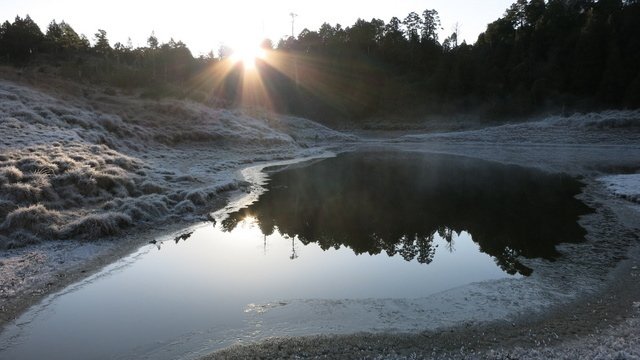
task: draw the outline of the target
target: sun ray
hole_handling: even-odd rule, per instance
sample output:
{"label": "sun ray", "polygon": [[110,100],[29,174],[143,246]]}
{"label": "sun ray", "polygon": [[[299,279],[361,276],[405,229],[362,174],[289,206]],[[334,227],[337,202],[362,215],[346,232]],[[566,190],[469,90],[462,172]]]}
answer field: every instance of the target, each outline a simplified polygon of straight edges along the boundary
{"label": "sun ray", "polygon": [[[208,82],[212,99],[218,98],[227,100],[229,105],[237,105],[250,108],[261,108],[271,111],[276,111],[281,108],[289,106],[286,99],[282,98],[283,94],[279,94],[278,81],[273,79],[274,73],[279,73],[290,80],[293,85],[316,97],[337,111],[341,111],[349,103],[360,103],[362,94],[345,91],[340,96],[333,90],[331,84],[336,85],[349,90],[355,80],[347,67],[334,64],[329,62],[325,59],[307,54],[274,51],[258,46],[259,42],[241,42],[236,45],[229,56],[218,60],[197,81],[202,84]],[[325,69],[324,73],[318,70]]]}

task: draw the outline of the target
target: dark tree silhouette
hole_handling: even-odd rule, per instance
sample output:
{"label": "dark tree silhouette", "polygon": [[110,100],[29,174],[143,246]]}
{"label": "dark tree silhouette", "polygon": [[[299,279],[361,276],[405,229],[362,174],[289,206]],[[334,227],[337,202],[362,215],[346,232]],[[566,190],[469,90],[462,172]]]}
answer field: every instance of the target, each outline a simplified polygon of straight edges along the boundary
{"label": "dark tree silhouette", "polygon": [[44,36],[36,23],[28,15],[23,19],[17,15],[13,23],[5,22],[0,28],[0,52],[10,63],[22,63],[26,61],[30,58],[36,55],[41,48],[44,38]]}
{"label": "dark tree silhouette", "polygon": [[436,43],[438,42],[438,32],[441,28],[440,18],[437,11],[432,9],[430,10],[428,9],[423,12],[422,28],[421,35],[423,41],[428,41]]}
{"label": "dark tree silhouette", "polygon": [[257,202],[222,221],[223,229],[232,230],[247,216],[256,218],[264,235],[273,234],[275,227],[283,235],[297,238],[304,244],[315,242],[323,249],[347,247],[357,253],[399,255],[408,261],[416,259],[421,263],[430,263],[434,257],[436,235],[443,239],[453,250],[455,236],[463,231],[469,232],[482,251],[494,256],[501,267],[511,273],[529,274],[531,270],[516,261],[518,256],[552,258],[559,256],[554,246],[561,242],[582,242],[585,232],[577,223],[578,217],[590,210],[573,197],[580,192],[581,184],[564,175],[550,175],[540,171],[452,156],[443,156],[380,152],[346,154],[314,164],[271,174],[269,189]]}
{"label": "dark tree silhouette", "polygon": [[77,33],[71,26],[62,20],[59,24],[54,21],[52,21],[49,25],[46,32],[45,39],[47,45],[46,50],[57,55],[64,56],[74,55],[82,51],[86,51],[89,47],[89,43],[79,35]]}
{"label": "dark tree silhouette", "polygon": [[[275,48],[270,41],[264,43],[278,63],[261,62],[258,67],[272,106],[279,112],[292,113],[331,123],[358,122],[370,118],[411,116],[476,112],[488,119],[519,116],[562,109],[587,111],[608,108],[639,108],[640,102],[640,2],[633,0],[517,0],[501,17],[489,24],[473,45],[458,42],[460,35],[457,28],[440,43],[441,24],[437,11],[432,9],[410,13],[403,20],[393,17],[386,24],[382,19],[360,20],[347,27],[325,23],[317,30],[305,29],[297,36],[280,39]],[[194,57],[184,43],[174,40],[161,44],[152,32],[145,48],[119,44],[111,49],[105,30],[98,30],[92,52],[86,36],[77,34],[65,21],[50,23],[44,36],[30,16],[0,25],[0,62],[19,65],[48,63],[53,58],[62,69],[61,75],[117,86],[146,88],[145,96],[187,96],[208,101],[217,97],[216,104],[236,104],[243,69],[228,66],[224,61],[231,52],[222,46],[217,56]]]}
{"label": "dark tree silhouette", "polygon": [[107,34],[105,30],[99,29],[94,36],[96,42],[93,48],[96,53],[102,56],[107,57],[111,53],[112,49],[107,38]]}
{"label": "dark tree silhouette", "polygon": [[418,41],[420,37],[420,33],[422,26],[422,20],[418,14],[414,12],[410,12],[404,20],[403,23],[406,29],[406,31],[409,41],[414,42],[414,43]]}

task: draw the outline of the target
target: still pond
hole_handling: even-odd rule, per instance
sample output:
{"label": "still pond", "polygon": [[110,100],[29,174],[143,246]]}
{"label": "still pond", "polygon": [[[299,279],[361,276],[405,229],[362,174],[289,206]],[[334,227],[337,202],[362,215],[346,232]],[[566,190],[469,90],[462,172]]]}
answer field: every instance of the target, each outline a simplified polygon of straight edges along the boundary
{"label": "still pond", "polygon": [[551,261],[560,256],[555,246],[562,242],[581,242],[585,233],[576,220],[590,210],[574,197],[581,192],[581,184],[569,176],[455,156],[381,150],[346,153],[333,158],[269,168],[269,183],[257,202],[218,221],[145,247],[91,277],[43,300],[0,333],[0,359],[59,359],[190,358],[240,342],[246,342],[283,334],[261,332],[260,323],[247,318],[256,304],[284,303],[291,299],[420,298],[469,283],[511,277],[525,277],[536,271],[520,263],[522,258],[542,258]]}

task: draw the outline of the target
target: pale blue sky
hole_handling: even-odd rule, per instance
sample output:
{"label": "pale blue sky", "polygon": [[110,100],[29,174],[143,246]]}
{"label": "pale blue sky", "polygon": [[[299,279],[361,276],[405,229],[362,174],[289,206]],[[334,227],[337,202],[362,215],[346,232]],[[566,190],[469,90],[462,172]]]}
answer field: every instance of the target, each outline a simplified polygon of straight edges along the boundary
{"label": "pale blue sky", "polygon": [[218,48],[222,43],[232,46],[249,38],[270,38],[275,42],[282,37],[291,33],[291,12],[297,13],[295,29],[297,35],[304,27],[315,30],[325,21],[332,24],[339,23],[345,26],[353,24],[359,17],[369,20],[374,17],[387,21],[394,15],[402,19],[411,11],[421,12],[425,9],[436,9],[440,14],[444,30],[439,33],[441,39],[449,35],[456,21],[461,24],[461,38],[473,43],[489,22],[497,19],[514,0],[409,0],[382,1],[350,0],[319,0],[315,1],[289,0],[273,0],[269,1],[247,0],[213,1],[184,0],[178,1],[126,0],[95,1],[84,0],[0,0],[0,21],[11,20],[17,15],[24,16],[28,13],[44,32],[48,23],[53,19],[57,21],[64,20],[93,41],[93,35],[98,28],[106,30],[111,44],[118,41],[125,43],[130,36],[135,47],[145,45],[146,39],[153,29],[162,43],[172,38],[184,41],[196,56]]}

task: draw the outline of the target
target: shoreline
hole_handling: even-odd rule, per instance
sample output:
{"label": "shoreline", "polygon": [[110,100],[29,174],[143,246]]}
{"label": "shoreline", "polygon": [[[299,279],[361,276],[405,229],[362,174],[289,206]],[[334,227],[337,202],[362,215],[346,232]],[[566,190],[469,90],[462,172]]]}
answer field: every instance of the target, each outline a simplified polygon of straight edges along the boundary
{"label": "shoreline", "polygon": [[[640,328],[640,288],[629,286],[629,279],[636,280],[640,273],[637,269],[630,273],[631,262],[615,270],[618,274],[625,273],[626,279],[616,281],[598,292],[597,296],[590,298],[585,297],[575,302],[557,307],[541,315],[524,316],[513,321],[499,320],[482,324],[468,323],[442,329],[417,333],[358,333],[346,335],[324,335],[271,339],[254,344],[236,345],[202,357],[202,359],[284,358],[399,359],[424,359],[513,358],[581,358],[577,356],[558,355],[556,348],[568,347],[569,351],[575,348],[585,348],[584,342],[591,340],[602,342],[597,338],[610,336],[617,337],[617,333],[626,332],[637,333]],[[614,354],[609,353],[610,358],[615,358]],[[640,264],[636,259],[633,264]]]}
{"label": "shoreline", "polygon": [[[216,109],[187,101],[140,99],[134,96],[106,94],[96,87],[47,78],[35,83],[0,80],[0,128],[6,135],[0,145],[0,186],[4,195],[0,210],[0,246],[4,247],[0,255],[0,330],[11,319],[39,300],[73,282],[88,276],[157,237],[181,230],[206,219],[205,215],[224,206],[230,190],[246,190],[247,183],[237,181],[236,170],[256,164],[313,155],[346,146],[355,139],[308,120],[263,112],[253,114],[242,110]],[[6,219],[13,213],[13,222]]]}
{"label": "shoreline", "polygon": [[[519,347],[532,345],[534,348],[562,344],[575,338],[582,338],[601,333],[611,326],[616,326],[640,317],[634,306],[640,299],[640,288],[631,286],[634,277],[640,277],[640,246],[636,245],[627,249],[631,256],[617,264],[615,269],[609,272],[606,287],[596,291],[594,299],[584,294],[568,303],[557,305],[550,309],[538,314],[486,322],[465,322],[446,329],[444,333],[439,330],[407,333],[362,333],[347,335],[326,335],[271,339],[247,345],[236,345],[218,351],[205,358],[240,358],[269,354],[274,357],[298,356],[301,347],[309,357],[320,357],[327,353],[348,359],[353,353],[368,356],[387,353],[390,349],[399,356],[409,350],[408,358],[417,353],[426,357],[430,346],[438,355],[449,354],[453,358],[465,358],[478,352],[491,350],[510,351]],[[50,277],[57,280],[51,285],[46,284],[37,289],[31,288],[23,298],[17,297],[1,314],[0,329],[23,313],[31,306],[70,285],[85,280],[110,265],[134,253],[151,240],[160,237],[166,238],[175,234],[187,232],[203,223],[199,221],[179,221],[158,228],[151,224],[140,230],[132,229],[126,231],[125,241],[100,241],[108,244],[106,254],[92,258],[87,262],[78,264],[61,271],[67,275],[59,280],[54,273]],[[212,213],[228,212],[230,203],[235,202],[247,205],[246,198],[258,197],[265,178],[264,169],[273,166],[293,164],[320,157],[332,156],[326,151],[310,157],[301,156],[287,160],[274,160],[247,165],[234,171],[238,180],[251,182],[248,195],[243,189],[230,190],[224,193],[226,200],[225,204],[218,204]],[[621,211],[634,213],[635,209],[626,209],[627,201],[606,193],[607,201],[615,201],[619,204],[608,204]],[[591,185],[595,182],[599,191],[606,191],[604,184],[598,183],[597,177],[590,177]],[[491,338],[476,335],[480,332],[493,334]],[[582,201],[593,202],[583,198],[591,194],[582,192]],[[253,178],[243,177],[248,172],[252,173]],[[460,348],[467,349],[461,353]]]}
{"label": "shoreline", "polygon": [[[547,346],[569,341],[576,337],[584,337],[604,331],[607,327],[640,317],[634,310],[634,304],[640,300],[640,289],[629,286],[633,280],[630,274],[640,277],[640,245],[627,249],[631,256],[617,264],[615,269],[609,272],[606,288],[596,290],[597,297],[591,299],[585,294],[565,304],[556,305],[551,309],[538,314],[485,322],[467,322],[451,327],[445,327],[446,333],[435,330],[407,333],[363,333],[347,335],[325,335],[272,339],[247,345],[233,346],[220,350],[205,358],[240,358],[268,353],[275,357],[296,356],[301,346],[310,358],[327,352],[340,357],[348,357],[353,353],[376,355],[391,349],[400,355],[404,350],[418,352],[425,357],[430,343],[439,355],[449,352],[459,355],[457,349],[463,347],[469,351],[477,352],[495,348],[510,349],[518,346],[537,345],[536,339],[545,339],[540,344]],[[72,284],[85,280],[105,268],[134,253],[151,240],[159,237],[164,238],[189,231],[201,225],[200,221],[180,221],[158,228],[148,224],[141,230],[133,229],[126,231],[125,241],[106,241],[108,248],[106,254],[63,270],[66,276],[58,280],[55,273],[50,277],[57,280],[53,285],[32,289],[22,298],[16,297],[8,310],[3,311],[0,320],[0,329],[26,311],[29,307]],[[238,189],[225,192],[226,202],[217,206],[213,213],[224,213],[230,210],[230,203],[240,203],[247,206],[247,198],[258,198],[265,178],[264,169],[273,166],[293,164],[320,157],[332,156],[326,152],[321,152],[315,156],[267,161],[242,167],[235,171],[237,179],[250,182],[250,193]],[[621,211],[635,212],[630,207],[625,210],[626,200],[617,198],[612,194],[606,194],[607,200],[619,202],[611,206]],[[492,338],[477,336],[478,332],[494,334]],[[597,183],[598,190],[604,191],[604,184]],[[252,173],[253,178],[244,177],[247,171]],[[334,348],[340,349],[341,353],[331,352]],[[580,195],[583,201],[592,202],[584,199],[584,192]],[[362,353],[362,347],[370,349]],[[463,358],[471,354],[465,351]],[[599,181],[592,177],[591,183]]]}
{"label": "shoreline", "polygon": [[[137,252],[144,246],[158,239],[175,237],[179,234],[190,232],[211,222],[203,219],[180,219],[169,223],[145,224],[140,228],[132,228],[125,230],[122,235],[99,240],[95,243],[91,243],[76,241],[66,244],[46,243],[19,249],[15,252],[31,252],[40,248],[46,248],[58,245],[62,248],[61,251],[78,246],[97,246],[99,250],[88,258],[51,273],[47,273],[45,277],[31,286],[21,289],[11,298],[0,305],[0,333],[10,323],[18,318],[32,306],[76,283],[80,283],[97,274],[107,267],[116,263]],[[242,189],[227,190],[218,200],[208,207],[207,214],[216,221],[220,220],[219,216],[246,206],[256,200],[263,192],[267,175],[263,170],[268,167],[294,164],[310,160],[335,156],[335,153],[323,148],[317,148],[318,153],[314,155],[299,154],[299,156],[284,160],[270,160],[243,166],[233,172],[237,181],[244,181],[249,183],[249,193]],[[41,269],[33,269],[37,273]]]}
{"label": "shoreline", "polygon": [[[263,169],[275,163],[302,161],[305,156],[344,151],[357,147],[372,147],[429,153],[444,153],[568,174],[586,178],[589,188],[579,199],[588,202],[606,201],[595,216],[581,218],[580,223],[592,227],[588,258],[570,257],[563,262],[564,271],[580,275],[575,287],[583,290],[567,297],[563,292],[565,279],[537,259],[527,259],[527,263],[543,267],[554,282],[551,286],[541,287],[545,292],[529,309],[538,307],[535,314],[500,318],[493,323],[485,313],[478,321],[459,321],[473,311],[485,311],[476,304],[457,301],[466,313],[457,317],[459,323],[442,334],[435,330],[410,334],[386,334],[326,335],[308,338],[286,338],[222,350],[212,356],[270,352],[274,356],[300,356],[300,344],[307,344],[303,354],[322,356],[322,351],[337,351],[340,357],[358,357],[365,350],[371,357],[415,350],[426,357],[434,350],[418,346],[426,337],[452,345],[447,348],[437,347],[440,355],[455,351],[456,347],[481,330],[503,335],[494,340],[478,336],[475,347],[481,350],[500,344],[527,344],[530,329],[534,329],[539,336],[549,324],[566,329],[563,340],[556,330],[549,332],[548,340],[555,333],[559,341],[570,341],[576,333],[583,339],[592,331],[599,331],[604,319],[615,313],[619,325],[638,317],[634,314],[635,304],[640,298],[631,276],[639,276],[637,269],[640,250],[631,252],[628,260],[621,260],[639,242],[620,232],[620,227],[638,228],[640,212],[625,206],[631,202],[616,197],[598,178],[606,175],[640,170],[640,134],[632,127],[640,112],[620,111],[537,121],[455,132],[410,135],[372,139],[350,137],[305,120],[272,115],[256,118],[240,113],[214,110],[186,103],[149,102],[131,98],[111,98],[113,105],[97,92],[88,100],[76,97],[62,101],[19,86],[0,82],[0,86],[19,92],[16,102],[28,109],[44,104],[57,111],[70,111],[77,117],[65,119],[93,121],[94,111],[112,114],[120,121],[106,122],[94,131],[97,135],[111,136],[114,146],[122,149],[122,156],[132,156],[147,167],[139,182],[152,178],[165,189],[159,195],[179,195],[179,200],[209,198],[213,203],[193,207],[193,213],[180,215],[170,211],[166,217],[124,229],[121,236],[95,241],[68,241],[48,242],[4,252],[0,258],[0,273],[14,272],[16,283],[1,287],[0,331],[13,319],[37,302],[73,283],[83,280],[132,253],[151,240],[187,231],[205,218],[196,210],[228,211],[226,203],[233,194],[244,196],[243,191],[256,191],[255,186],[236,182],[241,169],[259,167]],[[130,114],[120,113],[122,106],[136,114],[142,109],[147,112],[149,129],[156,125],[173,126],[176,116],[195,114],[190,122],[181,127],[151,134],[171,143],[169,147],[150,139],[151,148],[133,149],[136,145],[112,135],[108,128],[117,125],[116,129],[132,129]],[[513,287],[513,283],[489,284],[480,294],[488,298],[495,294],[527,292],[530,284],[543,285],[535,272],[533,277]],[[52,141],[73,135],[77,141],[92,142],[81,138],[85,131],[59,117],[59,132],[44,140]],[[15,112],[22,115],[11,120],[11,124],[28,123],[40,130],[37,114]],[[16,144],[29,144],[37,134],[15,130]],[[498,308],[508,303],[485,301],[484,309]],[[569,325],[572,315],[587,318],[581,325]],[[158,124],[151,121],[168,110],[172,112]],[[208,133],[213,140],[190,142],[202,138],[200,132]],[[571,255],[572,245],[561,245],[559,249]],[[80,107],[88,101],[95,107],[89,112]],[[628,215],[637,220],[622,224],[620,218]],[[601,301],[595,306],[588,300],[597,294]],[[259,183],[264,174],[256,170],[254,182]],[[24,152],[23,145],[4,145],[11,150],[13,146]],[[272,138],[264,140],[262,134],[266,131]],[[603,265],[606,264],[617,264],[615,270]],[[59,114],[52,112],[50,116],[57,120]],[[613,277],[626,271],[628,276]],[[424,305],[416,301],[414,308]],[[507,309],[525,309],[514,306]]]}
{"label": "shoreline", "polygon": [[[640,332],[640,289],[637,285],[637,280],[640,276],[640,246],[637,235],[628,232],[629,241],[633,242],[625,250],[625,259],[617,262],[607,271],[606,278],[599,288],[581,293],[565,302],[556,303],[540,311],[521,313],[488,321],[465,320],[452,326],[438,327],[422,331],[398,332],[364,332],[349,334],[327,334],[296,337],[278,337],[252,343],[238,344],[206,355],[201,359],[282,358],[367,358],[386,359],[445,358],[459,359],[474,358],[510,358],[512,352],[517,352],[517,358],[540,358],[539,350],[553,351],[554,347],[571,346],[583,347],[582,343],[599,336],[627,332],[629,327]],[[618,202],[622,208],[616,208],[617,225],[640,219],[640,213],[615,197],[611,197],[607,200]],[[595,229],[591,226],[589,234],[593,234]]]}

